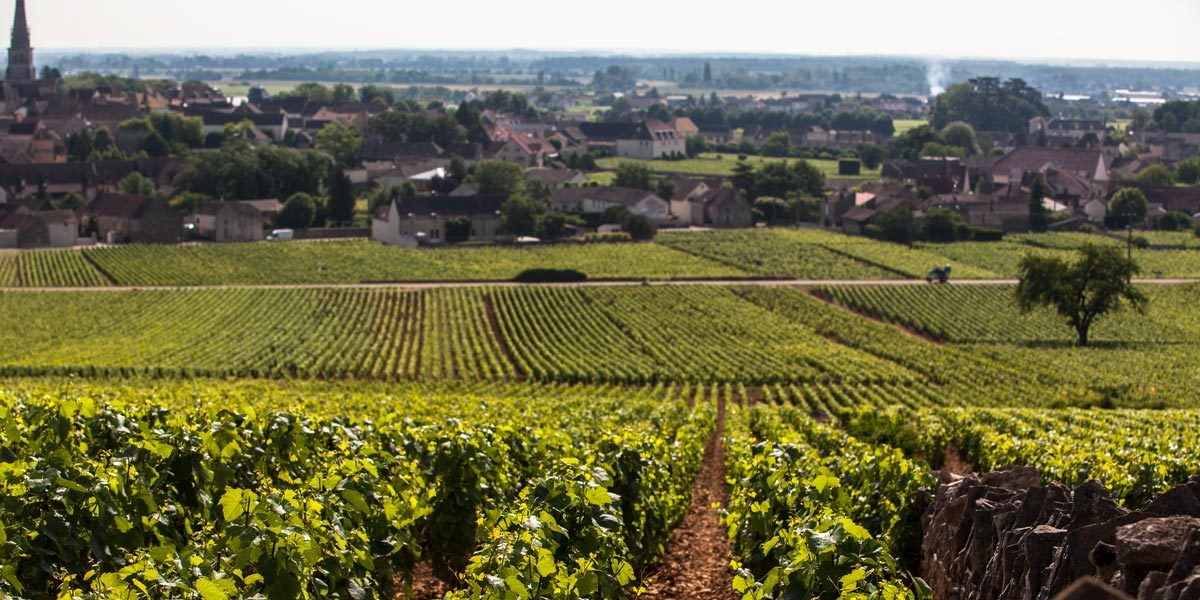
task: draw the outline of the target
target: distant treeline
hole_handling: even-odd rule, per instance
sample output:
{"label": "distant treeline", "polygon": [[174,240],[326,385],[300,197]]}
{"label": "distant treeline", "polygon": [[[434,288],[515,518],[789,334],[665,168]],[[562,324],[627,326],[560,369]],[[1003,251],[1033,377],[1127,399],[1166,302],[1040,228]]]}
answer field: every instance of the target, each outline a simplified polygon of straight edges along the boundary
{"label": "distant treeline", "polygon": [[299,81],[315,79],[364,83],[503,84],[520,83],[569,84],[614,66],[631,71],[637,79],[663,81],[704,89],[793,90],[906,94],[926,94],[935,88],[979,77],[1018,78],[1049,94],[1064,93],[1102,94],[1114,87],[1179,91],[1195,86],[1200,77],[1200,68],[1171,68],[1029,64],[1007,61],[965,60],[934,61],[895,57],[795,57],[665,56],[661,57],[564,55],[532,52],[440,52],[380,51],[376,52],[316,52],[291,55],[243,54],[224,56],[156,54],[86,54],[42,53],[43,61],[64,71],[139,72],[143,75],[159,75],[170,72],[242,73],[242,77]]}

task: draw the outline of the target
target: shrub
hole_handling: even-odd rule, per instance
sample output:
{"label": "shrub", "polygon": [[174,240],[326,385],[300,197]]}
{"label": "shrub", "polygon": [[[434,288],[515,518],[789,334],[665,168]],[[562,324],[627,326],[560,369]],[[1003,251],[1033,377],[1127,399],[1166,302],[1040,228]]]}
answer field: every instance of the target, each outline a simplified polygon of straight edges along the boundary
{"label": "shrub", "polygon": [[588,276],[584,273],[573,269],[561,269],[535,268],[522,271],[513,278],[514,282],[531,283],[581,282],[588,280]]}
{"label": "shrub", "polygon": [[974,227],[972,230],[971,240],[982,242],[995,242],[1002,241],[1005,234],[1003,230],[994,228],[978,227]]}

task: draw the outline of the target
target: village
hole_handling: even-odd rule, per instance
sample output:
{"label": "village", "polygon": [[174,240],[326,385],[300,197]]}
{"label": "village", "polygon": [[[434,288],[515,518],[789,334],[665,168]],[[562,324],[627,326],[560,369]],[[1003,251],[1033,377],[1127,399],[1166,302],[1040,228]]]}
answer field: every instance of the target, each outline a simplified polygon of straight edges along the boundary
{"label": "village", "polygon": [[[933,97],[850,97],[837,94],[667,95],[641,84],[626,70],[597,71],[592,92],[521,93],[501,91],[468,93],[455,105],[399,99],[385,86],[305,83],[273,96],[260,86],[236,99],[203,82],[154,82],[90,73],[64,75],[51,66],[36,70],[24,2],[17,2],[0,116],[0,248],[77,247],[97,244],[215,242],[358,237],[408,247],[464,243],[544,242],[600,236],[646,239],[656,230],[780,225],[814,227],[911,243],[915,224],[929,217],[951,221],[949,241],[1000,239],[1006,233],[1112,228],[1186,229],[1200,212],[1200,187],[1196,187],[1200,134],[1198,103],[1122,89],[1102,101],[1132,111],[1132,121],[1114,121],[1051,114],[1040,92],[1018,80],[972,79]],[[979,98],[1013,106],[1002,121],[966,108]]]}

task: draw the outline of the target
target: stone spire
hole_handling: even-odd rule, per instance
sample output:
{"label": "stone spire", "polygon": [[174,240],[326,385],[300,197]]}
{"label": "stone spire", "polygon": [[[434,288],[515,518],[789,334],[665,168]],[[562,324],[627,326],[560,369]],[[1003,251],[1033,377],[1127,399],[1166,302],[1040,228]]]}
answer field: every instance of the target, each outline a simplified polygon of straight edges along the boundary
{"label": "stone spire", "polygon": [[6,76],[7,81],[11,83],[32,82],[35,78],[35,74],[33,62],[33,50],[31,46],[31,38],[27,22],[25,0],[16,0],[15,14],[10,47],[8,53],[9,60]]}
{"label": "stone spire", "polygon": [[17,0],[16,4],[13,29],[12,28],[11,48],[18,49],[30,49],[31,43],[30,33],[28,27],[24,0]]}

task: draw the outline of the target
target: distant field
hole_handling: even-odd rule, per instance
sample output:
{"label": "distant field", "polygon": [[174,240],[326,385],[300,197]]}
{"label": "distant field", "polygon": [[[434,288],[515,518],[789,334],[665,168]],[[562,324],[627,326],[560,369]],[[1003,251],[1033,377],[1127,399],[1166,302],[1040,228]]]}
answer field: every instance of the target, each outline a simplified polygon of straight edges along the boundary
{"label": "distant field", "polygon": [[[738,154],[717,154],[701,154],[698,158],[677,161],[655,160],[648,161],[613,157],[600,159],[596,162],[601,169],[613,170],[622,162],[637,162],[646,163],[654,172],[717,177],[730,177],[738,161]],[[880,169],[870,170],[864,169],[860,176],[838,176],[838,162],[834,160],[819,160],[810,159],[806,161],[821,170],[827,178],[868,180],[879,178]],[[792,162],[801,159],[788,159],[752,156],[745,159],[756,167],[764,163],[785,160]]]}
{"label": "distant field", "polygon": [[895,119],[893,122],[895,129],[894,135],[899,136],[913,129],[922,125],[927,125],[929,121],[918,119]]}

